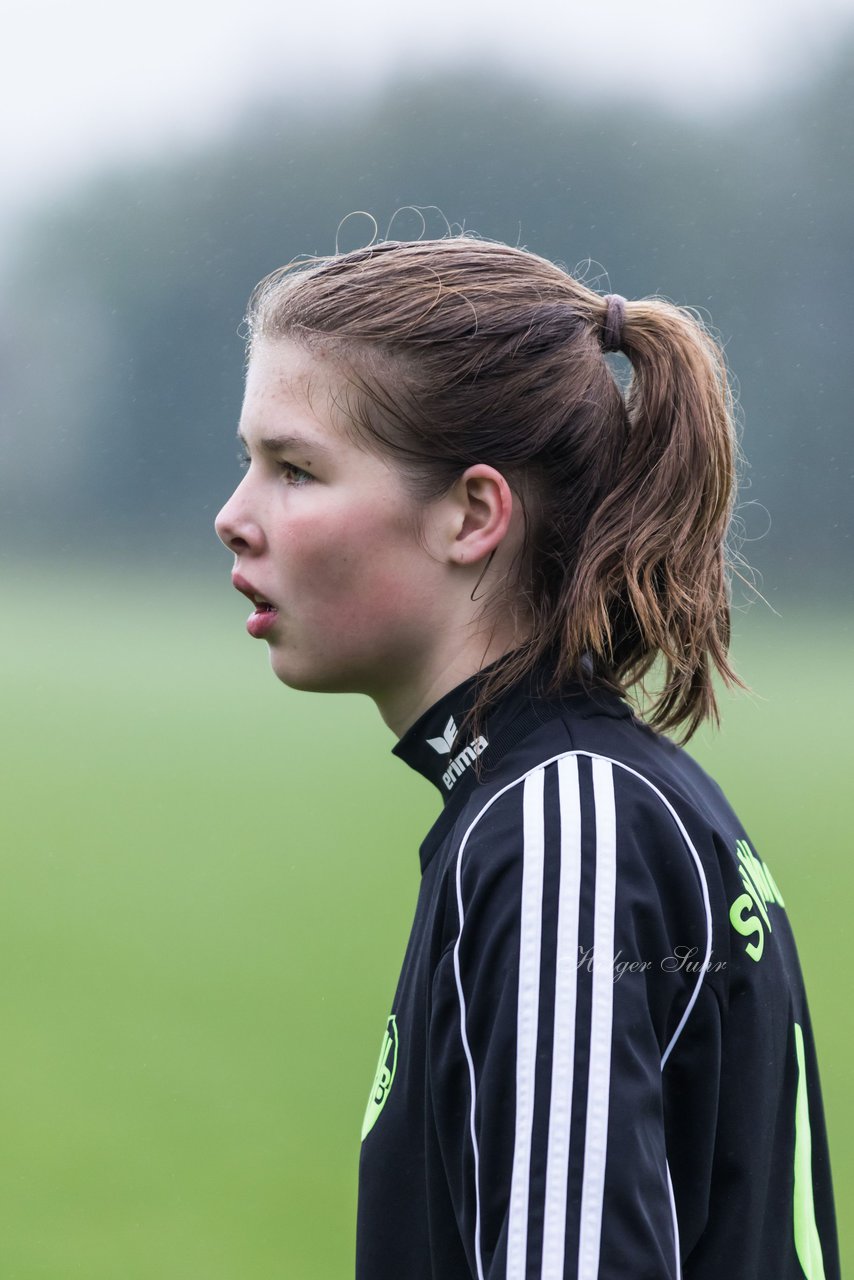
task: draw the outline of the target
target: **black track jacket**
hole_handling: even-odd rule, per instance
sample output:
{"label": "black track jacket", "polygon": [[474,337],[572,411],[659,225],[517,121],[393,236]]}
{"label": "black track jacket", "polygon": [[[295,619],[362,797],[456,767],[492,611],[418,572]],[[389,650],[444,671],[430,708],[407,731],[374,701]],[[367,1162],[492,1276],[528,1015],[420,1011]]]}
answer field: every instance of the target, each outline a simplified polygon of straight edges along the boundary
{"label": "black track jacket", "polygon": [[541,666],[498,700],[476,742],[457,742],[457,726],[472,703],[477,675],[450,691],[409,727],[392,752],[439,787],[445,807],[421,845],[422,878],[417,908],[364,1120],[359,1182],[356,1280],[839,1280],[839,1266],[826,1134],[812,1032],[799,965],[781,888],[718,788],[688,754],[643,725],[620,699],[573,684],[557,699],[542,698]]}

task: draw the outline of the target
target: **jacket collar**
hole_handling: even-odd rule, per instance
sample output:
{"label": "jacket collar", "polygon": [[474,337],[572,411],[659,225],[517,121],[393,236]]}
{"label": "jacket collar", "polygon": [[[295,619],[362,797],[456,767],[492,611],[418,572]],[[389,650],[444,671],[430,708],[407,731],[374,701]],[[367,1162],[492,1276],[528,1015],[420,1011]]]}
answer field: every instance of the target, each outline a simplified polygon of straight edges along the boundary
{"label": "jacket collar", "polygon": [[492,705],[478,737],[461,741],[457,730],[476,699],[483,677],[511,655],[504,655],[444,694],[412,724],[390,751],[433,784],[443,797],[443,810],[421,844],[422,871],[452,825],[468,797],[481,782],[487,782],[508,751],[542,724],[566,708],[583,717],[594,715],[631,717],[631,708],[617,696],[602,689],[585,689],[577,679],[564,680],[559,693],[548,698],[545,691],[554,660],[550,654],[506,689]]}
{"label": "jacket collar", "polygon": [[539,671],[524,677],[504,692],[491,709],[477,738],[469,733],[464,741],[458,733],[464,718],[471,709],[486,675],[501,666],[509,655],[504,655],[454,687],[428,708],[407,730],[392,749],[392,753],[436,786],[446,804],[453,794],[470,789],[471,781],[476,781],[475,762],[488,748],[505,723],[534,695]]}

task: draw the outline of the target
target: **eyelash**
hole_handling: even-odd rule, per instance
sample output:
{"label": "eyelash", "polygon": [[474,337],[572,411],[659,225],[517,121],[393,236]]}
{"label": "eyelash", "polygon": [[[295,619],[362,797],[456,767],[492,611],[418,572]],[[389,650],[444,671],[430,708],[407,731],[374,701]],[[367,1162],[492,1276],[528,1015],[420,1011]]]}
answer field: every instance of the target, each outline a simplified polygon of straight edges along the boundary
{"label": "eyelash", "polygon": [[[313,479],[313,475],[289,462],[281,461],[276,464],[282,472],[292,472],[295,476],[300,477],[291,482],[294,487],[299,487]],[[248,454],[238,452],[237,457],[238,463],[242,469],[246,469],[250,464],[251,460]]]}

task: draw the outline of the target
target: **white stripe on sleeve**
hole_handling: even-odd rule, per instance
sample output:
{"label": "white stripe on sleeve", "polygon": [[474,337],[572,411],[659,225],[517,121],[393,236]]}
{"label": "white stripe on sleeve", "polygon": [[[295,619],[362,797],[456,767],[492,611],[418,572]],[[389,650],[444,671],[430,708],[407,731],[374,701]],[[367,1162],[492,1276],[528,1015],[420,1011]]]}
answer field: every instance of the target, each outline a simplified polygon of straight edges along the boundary
{"label": "white stripe on sleeve", "polygon": [[527,1247],[529,1192],[538,1027],[544,848],[544,769],[537,769],[525,778],[523,796],[523,860],[517,1025],[515,1142],[510,1194],[506,1280],[525,1280],[527,1273]]}
{"label": "white stripe on sleeve", "polygon": [[608,1124],[614,982],[613,978],[616,884],[616,820],[612,764],[605,759],[594,757],[592,763],[596,829],[596,855],[591,1030],[578,1263],[578,1280],[597,1280],[599,1266]]}
{"label": "white stripe on sleeve", "polygon": [[571,1109],[574,1074],[581,855],[581,819],[578,760],[576,756],[565,756],[557,761],[560,813],[560,876],[558,910],[553,1056],[547,1159],[542,1274],[543,1280],[563,1280],[564,1272]]}

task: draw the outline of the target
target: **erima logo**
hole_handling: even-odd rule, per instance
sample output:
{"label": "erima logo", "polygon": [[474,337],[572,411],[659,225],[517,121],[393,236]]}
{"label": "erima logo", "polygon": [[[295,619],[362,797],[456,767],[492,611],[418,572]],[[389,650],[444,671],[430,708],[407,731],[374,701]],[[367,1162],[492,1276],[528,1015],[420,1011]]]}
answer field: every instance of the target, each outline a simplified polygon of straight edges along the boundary
{"label": "erima logo", "polygon": [[[488,744],[487,739],[482,735],[465,747],[450,763],[442,778],[445,788],[449,791],[467,767],[481,754]],[[444,729],[442,737],[428,738],[427,741],[437,753],[450,755],[458,730],[453,716],[451,715]]]}
{"label": "erima logo", "polygon": [[453,716],[451,716],[446,725],[442,737],[434,738],[428,738],[427,741],[439,754],[450,754],[458,730]]}

